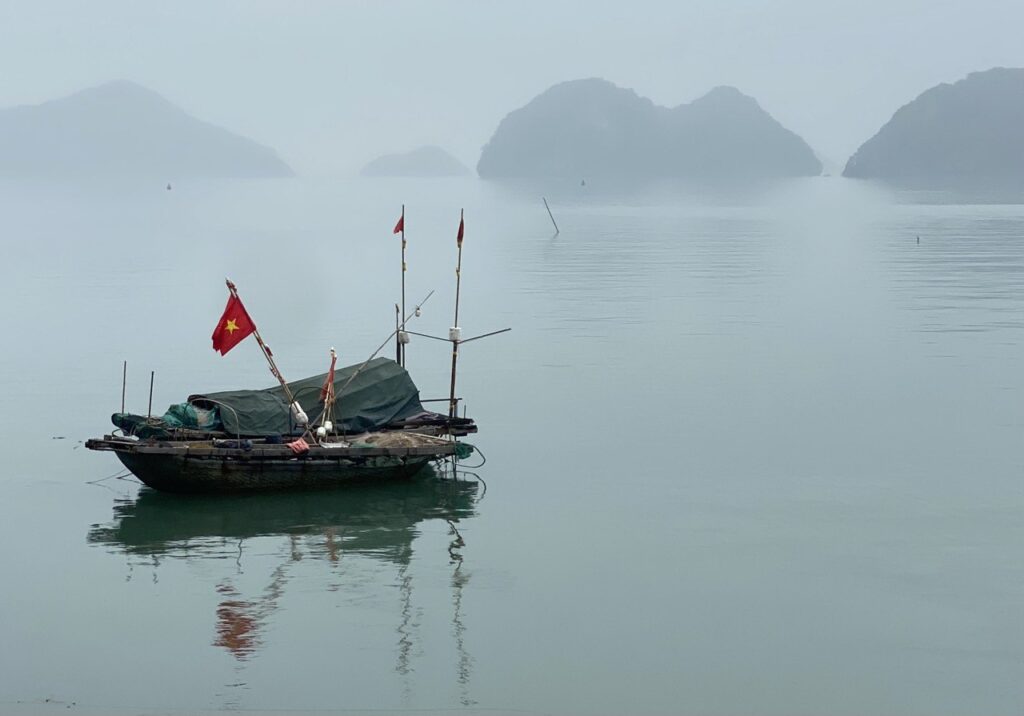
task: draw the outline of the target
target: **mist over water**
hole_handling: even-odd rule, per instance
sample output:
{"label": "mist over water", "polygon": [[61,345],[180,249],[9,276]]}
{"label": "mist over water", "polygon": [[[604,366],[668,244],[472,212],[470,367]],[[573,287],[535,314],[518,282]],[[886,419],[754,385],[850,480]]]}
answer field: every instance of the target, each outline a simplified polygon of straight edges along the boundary
{"label": "mist over water", "polygon": [[[0,269],[0,331],[7,339],[0,386],[8,401],[0,423],[11,436],[0,477],[0,562],[5,568],[0,640],[0,710],[8,712],[154,713],[227,709],[567,713],[846,714],[1013,713],[1024,703],[1024,581],[1021,471],[1024,206],[907,194],[848,180],[821,178],[729,190],[663,185],[634,189],[570,182],[534,186],[462,180],[266,180],[125,187],[7,183],[0,187],[0,213],[9,248]],[[485,485],[430,477],[394,488],[224,500],[169,498],[122,480],[86,483],[120,471],[112,456],[86,452],[79,441],[105,433],[120,402],[121,360],[128,360],[128,409],[145,412],[150,369],[155,371],[154,413],[196,391],[272,384],[257,348],[247,342],[222,359],[210,350],[209,337],[232,277],[288,379],[324,371],[333,345],[345,364],[363,360],[392,329],[399,284],[399,241],[390,231],[405,200],[410,303],[436,289],[413,329],[442,336],[452,323],[457,212],[467,210],[460,323],[468,336],[512,325],[513,332],[467,345],[461,352],[459,392],[479,423]],[[443,344],[414,338],[407,365],[426,398],[445,396],[450,358]],[[562,230],[555,236],[540,196],[544,195]]]}

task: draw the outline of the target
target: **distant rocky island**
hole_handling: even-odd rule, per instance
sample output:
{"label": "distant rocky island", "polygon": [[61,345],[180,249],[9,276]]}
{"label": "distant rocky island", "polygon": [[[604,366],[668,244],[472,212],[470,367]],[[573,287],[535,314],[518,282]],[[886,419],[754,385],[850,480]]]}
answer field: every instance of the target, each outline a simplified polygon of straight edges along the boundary
{"label": "distant rocky island", "polygon": [[842,174],[848,177],[881,179],[908,186],[1020,183],[1024,181],[1024,69],[995,68],[987,71],[973,73],[953,84],[940,84],[928,90],[898,110],[889,121],[850,158]]}
{"label": "distant rocky island", "polygon": [[188,177],[289,177],[293,172],[272,149],[191,116],[155,92],[129,81],[115,81],[41,104],[0,109],[0,175],[24,177],[142,176],[176,180]]}
{"label": "distant rocky island", "polygon": [[805,141],[772,118],[754,99],[731,87],[718,87],[693,102],[668,109],[600,78],[559,83],[505,117],[484,149],[476,169],[482,178],[619,176],[623,177],[736,180],[819,175],[823,166]]}
{"label": "distant rocky island", "polygon": [[448,152],[438,146],[423,146],[408,152],[384,155],[368,163],[361,171],[361,175],[367,177],[444,177],[463,176],[469,174],[469,169]]}

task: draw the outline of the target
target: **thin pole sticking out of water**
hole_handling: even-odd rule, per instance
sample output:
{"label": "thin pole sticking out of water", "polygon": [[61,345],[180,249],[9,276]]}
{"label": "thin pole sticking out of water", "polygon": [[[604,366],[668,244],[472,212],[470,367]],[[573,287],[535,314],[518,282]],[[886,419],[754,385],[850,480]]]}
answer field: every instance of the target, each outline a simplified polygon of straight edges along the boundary
{"label": "thin pole sticking out of water", "polygon": [[556,231],[556,234],[560,233],[558,226],[554,218],[547,201],[546,202],[546,198],[542,197],[543,202]]}
{"label": "thin pole sticking out of water", "polygon": [[151,377],[149,393],[149,399],[147,417],[147,421],[151,419],[152,409],[152,400],[154,379],[155,371],[151,371]]}
{"label": "thin pole sticking out of water", "polygon": [[125,411],[126,382],[126,374],[127,362],[125,359],[123,362],[122,391],[121,410],[122,415]]}

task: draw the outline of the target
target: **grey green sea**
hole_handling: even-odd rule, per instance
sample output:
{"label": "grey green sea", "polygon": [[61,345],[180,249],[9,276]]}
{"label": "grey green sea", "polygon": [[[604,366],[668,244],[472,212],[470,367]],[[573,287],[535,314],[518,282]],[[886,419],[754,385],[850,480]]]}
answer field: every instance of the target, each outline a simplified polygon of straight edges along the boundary
{"label": "grey green sea", "polygon": [[[0,187],[0,310],[3,458],[0,479],[0,712],[15,714],[369,713],[839,715],[1020,714],[1024,698],[1024,199],[903,191],[831,177],[736,189],[676,186],[614,187],[598,181],[511,185],[476,181],[306,179],[90,186],[7,182]],[[251,339],[221,358],[209,344],[231,277],[288,379],[323,373],[333,346],[344,365],[363,361],[389,335],[400,290],[400,243],[390,230],[406,204],[409,304],[435,290],[412,329],[442,337],[453,323],[457,224],[465,208],[460,320],[465,336],[511,327],[510,332],[463,346],[458,391],[480,426],[477,454],[456,474],[438,469],[408,483],[328,491],[212,498],[164,495],[123,478],[113,456],[85,451],[83,441],[110,431],[109,415],[120,408],[122,361],[127,361],[127,406],[145,413],[152,370],[155,412],[196,392],[270,386],[274,381]],[[446,344],[413,337],[406,364],[425,399],[446,396],[451,359]],[[544,196],[561,228],[556,235],[540,197]]]}

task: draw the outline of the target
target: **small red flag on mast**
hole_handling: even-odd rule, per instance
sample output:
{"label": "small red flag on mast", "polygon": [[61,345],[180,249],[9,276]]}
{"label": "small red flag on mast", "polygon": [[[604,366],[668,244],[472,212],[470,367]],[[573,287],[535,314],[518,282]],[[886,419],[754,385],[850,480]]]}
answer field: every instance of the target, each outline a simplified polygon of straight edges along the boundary
{"label": "small red flag on mast", "polygon": [[331,360],[330,367],[320,392],[320,402],[326,403],[329,397],[333,397],[334,392],[335,368],[337,356],[333,348],[331,350]]}
{"label": "small red flag on mast", "polygon": [[458,231],[457,236],[457,245],[461,248],[463,242],[464,234],[464,220],[462,212],[460,210],[460,222]]}
{"label": "small red flag on mast", "polygon": [[402,215],[394,227],[393,234],[398,234],[404,232],[404,211]]}

